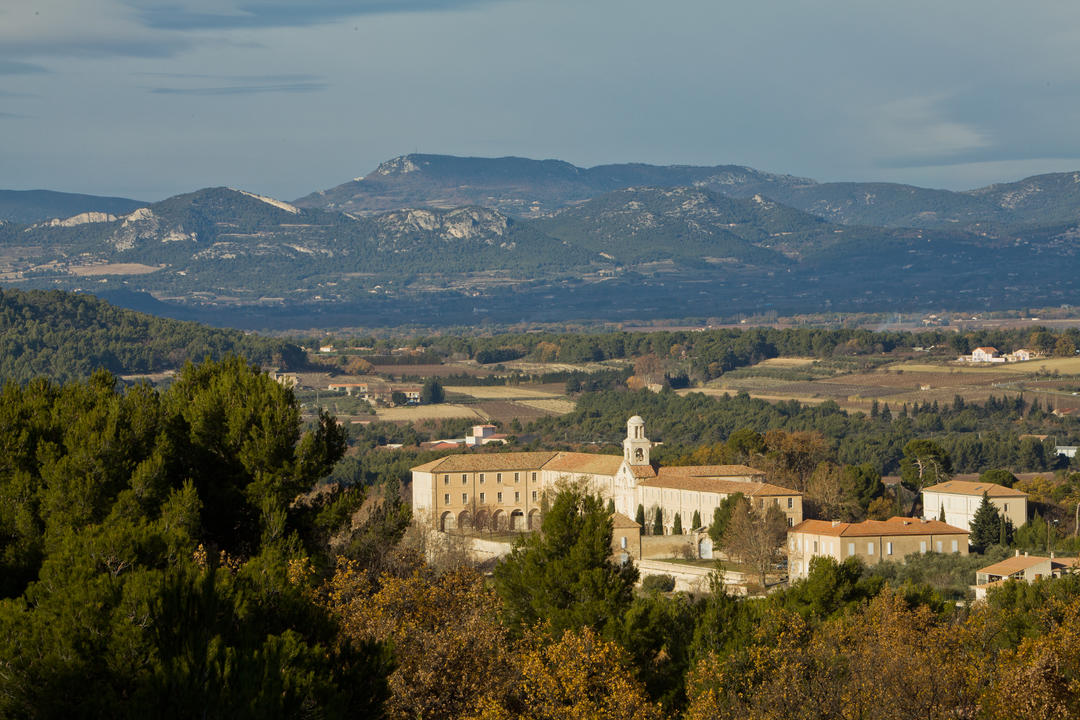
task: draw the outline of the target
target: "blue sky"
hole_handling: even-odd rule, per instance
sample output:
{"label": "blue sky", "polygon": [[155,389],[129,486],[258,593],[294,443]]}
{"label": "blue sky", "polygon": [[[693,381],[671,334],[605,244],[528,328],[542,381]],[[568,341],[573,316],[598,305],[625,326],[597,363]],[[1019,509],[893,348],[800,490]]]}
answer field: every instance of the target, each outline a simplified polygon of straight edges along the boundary
{"label": "blue sky", "polygon": [[962,189],[1048,172],[1080,169],[1080,3],[950,0],[871,3],[861,0],[698,1],[576,0],[3,0],[0,9],[0,189],[45,188],[153,200],[206,186],[229,185],[289,200],[367,173],[383,160],[410,152],[562,159],[582,166],[618,162],[743,165],[826,180],[883,180]]}

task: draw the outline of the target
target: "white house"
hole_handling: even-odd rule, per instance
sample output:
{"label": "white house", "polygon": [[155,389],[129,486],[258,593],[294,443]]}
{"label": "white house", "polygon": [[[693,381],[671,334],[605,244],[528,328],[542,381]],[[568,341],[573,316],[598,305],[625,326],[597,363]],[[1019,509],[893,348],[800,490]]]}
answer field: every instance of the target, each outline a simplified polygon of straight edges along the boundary
{"label": "white house", "polygon": [[975,348],[972,352],[970,358],[970,362],[991,363],[998,363],[1005,362],[1005,358],[1001,357],[999,352],[996,348],[989,346]]}
{"label": "white house", "polygon": [[950,525],[970,530],[972,520],[982,501],[984,493],[1001,514],[1010,520],[1016,528],[1027,522],[1028,501],[1027,494],[1021,491],[993,483],[950,480],[923,489],[923,518],[928,519],[938,519],[943,508],[945,515],[945,522]]}

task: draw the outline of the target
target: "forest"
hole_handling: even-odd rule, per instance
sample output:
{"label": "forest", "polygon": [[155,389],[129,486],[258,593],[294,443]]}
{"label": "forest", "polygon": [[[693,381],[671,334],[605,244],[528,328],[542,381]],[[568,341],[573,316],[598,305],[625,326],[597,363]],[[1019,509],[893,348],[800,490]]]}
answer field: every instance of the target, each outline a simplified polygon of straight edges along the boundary
{"label": "forest", "polygon": [[[601,499],[569,485],[553,497],[539,533],[520,537],[512,553],[492,568],[474,567],[462,549],[411,526],[398,479],[412,459],[373,449],[385,427],[354,438],[351,465],[342,463],[350,439],[329,415],[304,425],[293,394],[241,359],[186,365],[168,390],[122,385],[103,370],[82,382],[7,384],[0,393],[0,713],[4,717],[139,717],[592,718],[1038,718],[1076,716],[1079,711],[1080,576],[1003,586],[982,605],[956,604],[914,575],[867,572],[857,564],[817,561],[808,578],[760,599],[739,600],[717,587],[698,597],[635,584],[638,569],[611,558],[611,519]],[[730,444],[746,449],[755,439],[745,431]],[[689,453],[717,451],[705,443]]]}
{"label": "forest", "polygon": [[117,374],[153,373],[180,367],[186,360],[219,359],[229,354],[242,355],[262,364],[291,368],[301,367],[306,359],[299,348],[286,342],[231,330],[220,330],[196,323],[165,319],[120,308],[87,294],[2,288],[0,292],[0,377],[5,381],[24,382],[42,375],[60,381],[88,378],[99,367]]}

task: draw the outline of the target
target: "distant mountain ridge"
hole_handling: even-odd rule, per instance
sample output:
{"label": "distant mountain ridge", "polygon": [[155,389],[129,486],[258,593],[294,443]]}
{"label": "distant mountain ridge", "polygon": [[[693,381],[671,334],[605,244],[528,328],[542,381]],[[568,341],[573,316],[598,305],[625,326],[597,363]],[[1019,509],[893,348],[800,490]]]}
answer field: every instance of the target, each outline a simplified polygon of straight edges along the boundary
{"label": "distant mountain ridge", "polygon": [[559,160],[534,160],[516,157],[484,158],[416,154],[399,157],[385,162],[368,175],[330,189],[310,194],[293,202],[298,206],[363,214],[407,207],[447,208],[468,205],[487,206],[518,217],[536,217],[614,190],[641,186],[664,187],[687,186],[718,188],[738,188],[745,196],[768,191],[780,186],[810,182],[804,179],[770,174],[739,166],[694,167],[635,164],[604,165],[585,169]]}
{"label": "distant mountain ridge", "polygon": [[502,321],[710,316],[766,311],[965,309],[1080,303],[1080,172],[1045,175],[961,193],[885,183],[825,183],[734,166],[714,167],[615,165],[584,169],[563,162],[417,155],[391,159],[366,177],[343,186],[340,204],[329,191],[290,203],[229,187],[206,188],[116,213],[94,210],[33,223],[0,222],[0,283],[96,292],[136,307],[154,307],[173,316],[255,327],[303,327],[305,323],[373,325],[416,321],[471,323],[488,317]]}
{"label": "distant mountain ridge", "polygon": [[806,178],[765,172],[742,166],[659,166],[636,163],[604,165],[584,169],[559,160],[533,160],[515,157],[485,158],[414,154],[388,160],[368,175],[296,200],[296,206],[365,214],[406,207],[447,208],[468,205],[492,207],[510,215],[526,218],[540,217],[609,192],[634,187],[696,187],[735,197],[748,198],[757,194],[839,224],[924,228],[993,227],[1058,224],[1080,220],[1080,172],[1048,174],[966,191],[940,190],[887,182],[819,182]]}
{"label": "distant mountain ridge", "polygon": [[136,200],[117,197],[107,197],[42,190],[17,191],[13,190],[0,190],[0,219],[23,224],[31,224],[56,219],[65,219],[85,213],[98,213],[114,215],[127,214],[147,204]]}

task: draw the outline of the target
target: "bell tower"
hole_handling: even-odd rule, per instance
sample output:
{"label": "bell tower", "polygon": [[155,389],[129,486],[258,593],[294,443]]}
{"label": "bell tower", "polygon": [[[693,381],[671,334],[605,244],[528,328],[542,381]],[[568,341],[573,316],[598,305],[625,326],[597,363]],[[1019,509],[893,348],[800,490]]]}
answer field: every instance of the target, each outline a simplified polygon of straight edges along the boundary
{"label": "bell tower", "polygon": [[624,458],[627,463],[634,466],[649,465],[649,454],[652,444],[644,435],[644,420],[639,416],[635,415],[627,421],[627,435],[623,442],[624,452]]}

